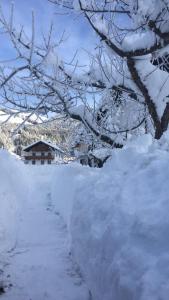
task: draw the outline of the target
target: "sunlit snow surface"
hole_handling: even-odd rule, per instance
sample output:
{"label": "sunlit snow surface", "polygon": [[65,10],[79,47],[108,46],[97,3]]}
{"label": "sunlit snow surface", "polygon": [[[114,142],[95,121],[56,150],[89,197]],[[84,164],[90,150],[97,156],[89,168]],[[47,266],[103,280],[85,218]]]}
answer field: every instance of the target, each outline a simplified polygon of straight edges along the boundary
{"label": "sunlit snow surface", "polygon": [[22,162],[17,162],[1,151],[1,156],[0,160],[3,173],[0,176],[2,185],[0,187],[0,200],[1,204],[0,219],[0,226],[1,230],[0,241],[0,269],[4,269],[4,273],[0,275],[0,283],[6,286],[6,293],[0,296],[0,299],[15,300],[42,300],[46,299],[53,300],[88,300],[89,292],[77,267],[72,261],[69,249],[68,236],[67,229],[63,220],[52,204],[50,190],[50,182],[53,172],[53,166],[49,167],[31,167],[23,165]]}
{"label": "sunlit snow surface", "polygon": [[[44,167],[25,166],[1,152],[0,199],[1,203],[0,218],[0,258],[1,268],[4,268],[3,281],[14,286],[7,287],[6,293],[0,298],[11,300],[38,300],[48,299],[69,300],[168,300],[169,290],[169,243],[168,239],[169,225],[168,213],[169,209],[169,134],[168,133],[158,142],[153,142],[151,136],[147,135],[130,141],[125,148],[112,151],[112,159],[108,161],[102,169],[94,169],[81,166],[75,163],[67,165]],[[80,268],[80,273],[72,259]]]}
{"label": "sunlit snow surface", "polygon": [[[103,169],[92,169],[84,167],[81,172],[79,168],[70,166],[60,171],[59,178],[65,178],[64,183],[54,186],[53,197],[61,190],[63,200],[56,203],[70,226],[72,249],[74,257],[79,265],[91,292],[94,300],[168,300],[169,290],[169,243],[168,239],[169,225],[168,213],[169,209],[169,185],[168,181],[169,175],[169,144],[168,134],[159,142],[153,142],[150,135],[138,138],[128,143],[125,149],[112,151],[112,160],[107,162]],[[69,202],[69,214],[65,207],[72,198],[72,211]]]}

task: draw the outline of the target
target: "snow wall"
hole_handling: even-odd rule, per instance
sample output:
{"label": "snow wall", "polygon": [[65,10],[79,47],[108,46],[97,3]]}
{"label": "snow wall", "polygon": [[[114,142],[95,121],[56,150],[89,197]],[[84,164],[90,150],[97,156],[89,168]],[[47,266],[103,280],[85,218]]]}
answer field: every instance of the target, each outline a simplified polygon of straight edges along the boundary
{"label": "snow wall", "polygon": [[56,168],[57,183],[53,188],[53,199],[60,193],[61,198],[54,202],[67,222],[70,230],[72,253],[83,274],[91,291],[93,300],[168,300],[169,292],[169,177],[169,152],[164,148],[169,149],[169,145],[164,141],[162,146],[156,143],[152,144],[152,138],[148,135],[131,143],[124,149],[113,151],[111,160],[101,169],[92,169],[75,165],[61,167],[59,173]]}
{"label": "snow wall", "polygon": [[28,184],[28,176],[25,174],[26,172],[24,164],[17,159],[6,151],[4,150],[0,150],[0,261],[1,263],[2,255],[6,255],[6,252],[11,250],[15,245],[17,241],[16,239],[17,235],[20,214],[24,200],[27,194]]}

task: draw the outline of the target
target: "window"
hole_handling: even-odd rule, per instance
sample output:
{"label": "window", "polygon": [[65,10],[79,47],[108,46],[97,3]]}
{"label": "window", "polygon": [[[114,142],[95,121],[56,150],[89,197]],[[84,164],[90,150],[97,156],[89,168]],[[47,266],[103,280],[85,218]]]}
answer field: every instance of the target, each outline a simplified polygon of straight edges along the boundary
{"label": "window", "polygon": [[35,165],[36,163],[36,161],[34,160],[32,160],[32,165]]}
{"label": "window", "polygon": [[45,154],[44,151],[43,153],[42,151],[41,154],[44,158]]}
{"label": "window", "polygon": [[36,153],[34,152],[32,154],[34,158],[36,155]]}
{"label": "window", "polygon": [[51,164],[51,160],[48,160],[48,164]]}
{"label": "window", "polygon": [[44,160],[41,160],[41,165],[44,165]]}

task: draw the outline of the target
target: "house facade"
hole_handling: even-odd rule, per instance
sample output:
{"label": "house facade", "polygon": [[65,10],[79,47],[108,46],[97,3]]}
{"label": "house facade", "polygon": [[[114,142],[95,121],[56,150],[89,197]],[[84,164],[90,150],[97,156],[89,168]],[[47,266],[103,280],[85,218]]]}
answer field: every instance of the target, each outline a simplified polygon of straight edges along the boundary
{"label": "house facade", "polygon": [[64,156],[64,152],[58,147],[47,142],[43,141],[40,140],[24,148],[22,152],[22,157],[25,163],[26,164],[39,165],[50,164],[60,162],[62,161]]}

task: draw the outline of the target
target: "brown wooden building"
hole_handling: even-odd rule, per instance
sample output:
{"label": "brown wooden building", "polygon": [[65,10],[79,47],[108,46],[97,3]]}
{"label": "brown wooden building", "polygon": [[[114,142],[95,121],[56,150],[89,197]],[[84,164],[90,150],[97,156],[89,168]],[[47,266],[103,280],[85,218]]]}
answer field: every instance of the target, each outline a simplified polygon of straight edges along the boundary
{"label": "brown wooden building", "polygon": [[50,143],[40,140],[24,148],[22,154],[23,159],[26,164],[39,165],[49,164],[58,162],[62,160],[64,156],[64,152],[58,147],[53,145]]}

